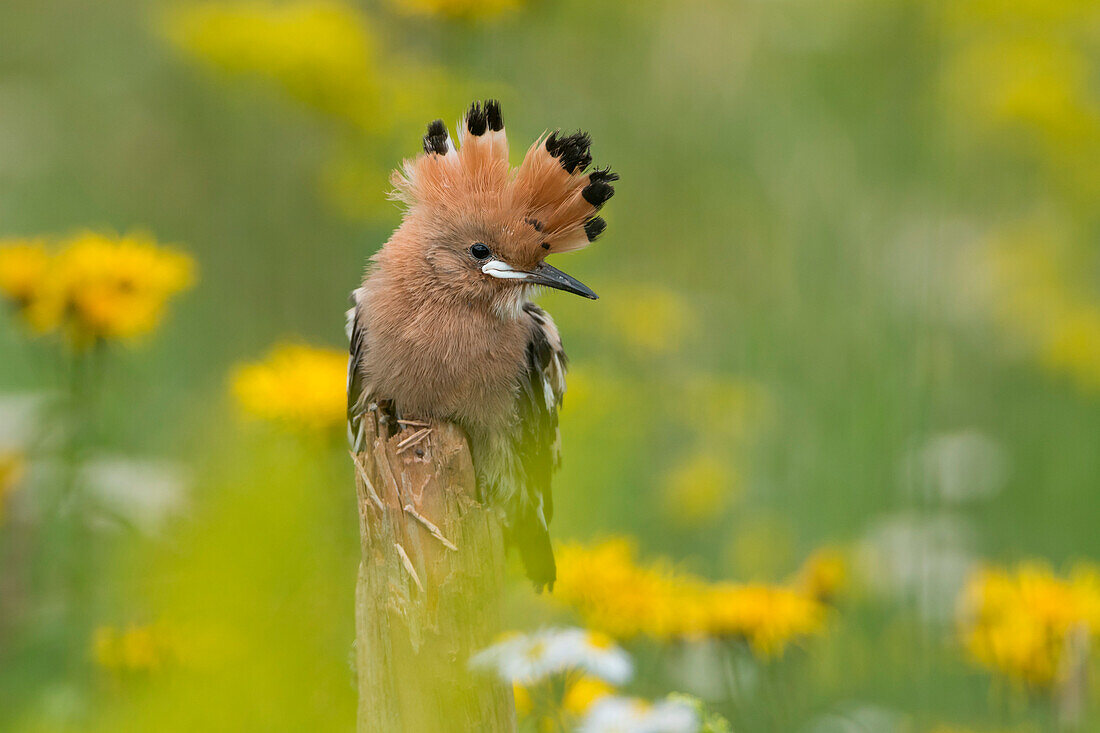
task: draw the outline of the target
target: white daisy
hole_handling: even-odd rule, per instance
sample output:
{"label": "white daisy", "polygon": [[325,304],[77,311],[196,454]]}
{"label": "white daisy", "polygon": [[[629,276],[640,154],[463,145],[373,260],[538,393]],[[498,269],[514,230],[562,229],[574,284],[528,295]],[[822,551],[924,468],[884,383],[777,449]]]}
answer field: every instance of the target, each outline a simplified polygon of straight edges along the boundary
{"label": "white daisy", "polygon": [[583,672],[615,685],[621,685],[630,679],[633,669],[629,655],[604,635],[578,628],[549,628],[526,634],[512,634],[475,655],[470,661],[471,667],[494,670],[504,681],[524,685],[532,685],[552,675],[576,671]]}
{"label": "white daisy", "polygon": [[701,722],[697,713],[690,704],[677,700],[667,700],[653,704],[637,698],[609,696],[596,701],[589,710],[578,728],[576,733],[695,733],[701,728]]}

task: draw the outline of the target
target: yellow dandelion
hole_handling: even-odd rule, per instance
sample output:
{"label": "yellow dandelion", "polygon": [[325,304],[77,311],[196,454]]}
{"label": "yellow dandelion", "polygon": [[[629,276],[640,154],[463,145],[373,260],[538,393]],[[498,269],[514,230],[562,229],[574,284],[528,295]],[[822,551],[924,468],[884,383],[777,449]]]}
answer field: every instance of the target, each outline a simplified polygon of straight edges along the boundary
{"label": "yellow dandelion", "polygon": [[823,631],[827,613],[824,605],[796,586],[726,583],[711,583],[678,569],[665,559],[642,564],[637,561],[635,544],[624,538],[614,538],[591,545],[567,544],[558,550],[559,575],[554,600],[572,606],[590,627],[624,640],[643,635],[663,641],[707,636],[744,639],[762,658],[780,656],[791,643]]}
{"label": "yellow dandelion", "polygon": [[572,680],[568,686],[563,698],[562,707],[567,714],[579,718],[597,701],[615,692],[614,688],[604,680],[588,675],[583,675]]}
{"label": "yellow dandelion", "polygon": [[1079,566],[1068,579],[1057,576],[1045,564],[1027,563],[1013,570],[986,568],[974,574],[964,590],[960,622],[964,645],[972,661],[1002,675],[1014,683],[1034,689],[1047,690],[1057,683],[1069,660],[1065,659],[1073,635],[1081,633],[1094,637],[1099,631],[1097,611],[1100,606],[1100,584],[1095,567]]}
{"label": "yellow dandelion", "polygon": [[82,231],[65,241],[61,249],[51,255],[41,243],[21,245],[9,250],[0,249],[1,270],[5,270],[4,292],[20,303],[25,320],[38,333],[61,331],[76,346],[83,347],[100,340],[131,339],[148,333],[160,324],[168,299],[193,285],[194,263],[188,256],[157,244],[148,235],[132,234],[121,237]]}
{"label": "yellow dandelion", "polygon": [[517,715],[522,718],[530,715],[533,709],[533,702],[529,691],[522,685],[518,683],[513,683],[513,694]]}
{"label": "yellow dandelion", "polygon": [[1082,391],[1095,392],[1100,389],[1100,299],[1079,274],[1087,268],[1068,244],[1072,237],[1055,223],[1041,220],[1019,225],[1015,231],[994,236],[987,248],[987,264],[991,272],[993,314],[1000,328],[1051,373],[1070,377]]}
{"label": "yellow dandelion", "polygon": [[8,239],[0,242],[0,294],[8,298],[19,308],[23,308],[33,301],[45,282],[49,272],[51,261],[51,256],[46,247],[45,241],[40,239]]}
{"label": "yellow dandelion", "polygon": [[179,7],[166,17],[165,34],[179,47],[219,70],[234,75],[256,75],[273,79],[291,96],[323,112],[345,118],[368,128],[377,128],[380,123],[377,110],[384,100],[377,87],[378,74],[372,60],[375,44],[363,14],[351,5],[333,0],[301,0],[287,3],[248,1],[231,3],[209,2]]}
{"label": "yellow dandelion", "polygon": [[1100,304],[1088,302],[1067,307],[1061,317],[1049,323],[1049,330],[1040,354],[1043,364],[1053,372],[1067,373],[1073,376],[1078,385],[1084,390],[1094,392],[1100,389]]}
{"label": "yellow dandelion", "polygon": [[99,666],[114,672],[147,672],[156,671],[176,660],[175,641],[170,633],[161,627],[152,625],[122,627],[102,626],[94,631],[92,639],[92,654],[95,661]]}
{"label": "yellow dandelion", "polygon": [[978,1],[943,4],[946,39],[954,48],[944,65],[944,88],[951,97],[946,107],[981,134],[989,127],[1010,135],[1012,151],[1033,157],[1068,197],[1085,203],[1095,200],[1100,184],[1093,161],[1100,150],[1100,118],[1092,78],[1093,61],[1097,49],[1092,36],[1082,30],[1100,23],[1100,6],[1087,0],[1027,0],[1011,3]]}
{"label": "yellow dandelion", "polygon": [[277,422],[293,428],[319,431],[337,429],[342,426],[346,415],[346,395],[347,353],[339,350],[316,348],[302,345],[284,344],[275,347],[264,361],[237,367],[232,379],[232,391],[238,403],[245,413],[261,419]]}
{"label": "yellow dandelion", "polygon": [[833,601],[844,590],[848,582],[848,564],[845,556],[838,548],[820,548],[812,553],[804,562],[791,583],[809,596],[825,603]]}
{"label": "yellow dandelion", "polygon": [[741,638],[747,641],[758,655],[767,658],[781,656],[787,646],[797,640],[821,632],[825,619],[825,609],[816,599],[796,589],[758,584],[748,585],[721,584],[705,593],[709,607],[708,631],[714,635]]}
{"label": "yellow dandelion", "polygon": [[[615,689],[611,684],[595,676],[586,674],[565,676],[565,685],[560,702],[560,710],[567,718],[574,721],[582,717],[595,702],[614,693]],[[535,696],[545,705],[547,698],[545,687],[540,688],[534,697],[530,689],[518,683],[513,683],[513,693],[517,713],[520,718],[525,718],[538,713],[546,714],[550,711],[536,710]],[[538,729],[549,728],[554,721],[544,718],[538,721]]]}

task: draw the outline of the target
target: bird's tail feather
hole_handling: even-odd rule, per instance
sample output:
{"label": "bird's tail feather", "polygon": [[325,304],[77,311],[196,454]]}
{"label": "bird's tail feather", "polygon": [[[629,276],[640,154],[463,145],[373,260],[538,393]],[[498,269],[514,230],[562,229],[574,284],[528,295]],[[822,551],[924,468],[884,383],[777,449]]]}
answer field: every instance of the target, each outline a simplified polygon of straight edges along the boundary
{"label": "bird's tail feather", "polygon": [[552,592],[556,577],[556,564],[546,521],[541,515],[541,511],[528,505],[516,516],[510,532],[510,540],[517,548],[529,579],[534,583],[536,590],[540,592],[545,586]]}

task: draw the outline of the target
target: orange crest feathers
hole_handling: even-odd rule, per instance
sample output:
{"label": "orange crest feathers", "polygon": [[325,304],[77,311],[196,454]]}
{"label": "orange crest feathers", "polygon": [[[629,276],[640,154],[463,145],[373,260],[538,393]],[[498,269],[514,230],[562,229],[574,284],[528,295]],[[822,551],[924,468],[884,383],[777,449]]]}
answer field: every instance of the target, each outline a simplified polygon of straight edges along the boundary
{"label": "orange crest feathers", "polygon": [[413,212],[419,207],[438,208],[452,212],[493,209],[507,212],[509,220],[520,220],[540,235],[521,238],[539,251],[530,253],[533,258],[580,249],[598,237],[607,225],[596,213],[614,193],[613,183],[619,177],[606,168],[585,172],[592,161],[589,136],[581,131],[561,137],[557,131],[537,140],[527,152],[519,168],[511,169],[508,159],[509,151],[499,101],[487,100],[482,105],[475,101],[459,123],[459,147],[455,147],[442,120],[430,123],[423,141],[424,154],[407,161],[393,174],[394,198],[407,204]]}

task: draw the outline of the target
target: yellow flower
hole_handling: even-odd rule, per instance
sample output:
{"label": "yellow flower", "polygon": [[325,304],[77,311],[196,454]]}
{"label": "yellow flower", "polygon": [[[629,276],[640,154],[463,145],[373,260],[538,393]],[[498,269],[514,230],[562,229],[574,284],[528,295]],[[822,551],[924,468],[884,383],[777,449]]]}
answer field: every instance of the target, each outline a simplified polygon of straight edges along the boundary
{"label": "yellow flower", "polygon": [[411,14],[428,15],[438,15],[453,18],[491,17],[520,6],[523,0],[390,0],[391,4],[400,11]]}
{"label": "yellow flower", "polygon": [[168,298],[192,286],[194,263],[188,256],[158,245],[146,235],[134,234],[121,237],[84,231],[68,239],[60,251],[50,254],[42,243],[20,244],[0,249],[0,267],[3,291],[19,303],[23,317],[34,330],[43,333],[61,330],[74,345],[82,347],[103,339],[130,339],[150,332],[160,323]]}
{"label": "yellow flower", "polygon": [[642,634],[660,640],[709,636],[745,639],[761,657],[780,656],[790,643],[823,630],[826,608],[815,598],[794,586],[708,582],[674,567],[663,559],[644,565],[637,563],[635,545],[625,538],[614,538],[589,546],[569,544],[559,548],[559,575],[554,599],[574,607],[589,626],[626,640]]}
{"label": "yellow flower", "polygon": [[92,651],[96,663],[108,670],[119,672],[146,672],[155,671],[176,660],[175,639],[163,628],[151,625],[122,628],[103,626],[96,629],[93,634]]}
{"label": "yellow flower", "polygon": [[668,515],[680,524],[691,526],[718,519],[730,500],[738,495],[740,487],[737,478],[726,464],[710,453],[700,452],[677,466],[664,480],[663,501]]}
{"label": "yellow flower", "polygon": [[987,144],[989,127],[1004,133],[1012,152],[1034,157],[1056,185],[1053,189],[1088,206],[1100,190],[1100,179],[1092,162],[1100,152],[1100,105],[1091,76],[1097,52],[1096,34],[1086,31],[1100,23],[1100,4],[1086,0],[1017,0],[1010,3],[982,0],[942,3],[946,43],[955,47],[945,62],[945,88],[951,97],[944,106],[975,127],[983,146]]}
{"label": "yellow flower", "polygon": [[1082,391],[1100,391],[1100,298],[1079,275],[1089,267],[1069,245],[1070,234],[1060,229],[1056,221],[1039,220],[1022,224],[1014,231],[994,236],[986,249],[987,265],[991,273],[993,314],[1002,330],[1038,359],[1041,365],[1053,373],[1069,375]]}
{"label": "yellow flower", "polygon": [[1039,132],[1051,141],[1080,139],[1092,123],[1087,108],[1087,59],[1074,48],[1032,36],[998,37],[969,45],[956,61],[954,72],[963,109],[968,109],[981,121],[996,124],[1015,124]]}
{"label": "yellow flower", "polygon": [[273,78],[293,97],[324,112],[349,119],[367,128],[377,128],[378,122],[376,112],[382,101],[377,85],[378,74],[372,60],[375,44],[367,28],[364,16],[352,6],[331,0],[302,0],[281,4],[263,1],[230,3],[212,2],[181,6],[166,18],[166,34],[177,45],[215,68],[234,75],[255,74]]}
{"label": "yellow flower", "polygon": [[513,693],[516,711],[521,718],[531,714],[533,707],[531,696],[527,689],[522,685],[518,683],[513,683]]}
{"label": "yellow flower", "polygon": [[832,602],[848,583],[848,566],[845,556],[840,550],[833,548],[821,548],[812,553],[805,561],[793,580],[793,585],[799,587],[809,596],[823,602]]}
{"label": "yellow flower", "polygon": [[1044,364],[1054,371],[1072,374],[1083,389],[1094,391],[1100,389],[1100,304],[1083,303],[1066,309],[1061,318],[1051,324],[1042,355]]}
{"label": "yellow flower", "polygon": [[49,273],[50,256],[42,239],[12,239],[0,241],[0,292],[21,308],[30,303],[42,287]]}
{"label": "yellow flower", "polygon": [[1045,564],[1023,564],[1014,570],[987,568],[974,574],[964,590],[961,615],[961,629],[965,647],[973,662],[1003,675],[1013,682],[1035,689],[1049,689],[1057,682],[1068,661],[1065,657],[1072,634],[1080,633],[1095,636],[1100,632],[1100,582],[1096,582],[1100,572],[1095,567],[1081,566],[1067,579],[1058,577]]}
{"label": "yellow flower", "polygon": [[614,689],[610,684],[599,678],[587,675],[583,675],[571,681],[564,695],[562,706],[564,711],[571,716],[580,717],[598,700],[613,693]]}
{"label": "yellow flower", "polygon": [[16,454],[0,453],[0,520],[3,519],[6,500],[17,488],[25,472],[25,464],[23,458]]}
{"label": "yellow flower", "polygon": [[285,344],[275,347],[264,361],[237,367],[232,379],[232,390],[238,403],[245,412],[255,417],[282,423],[290,427],[308,430],[327,430],[342,427],[346,414],[346,395],[347,353],[339,350],[315,348],[301,345]]}
{"label": "yellow flower", "polygon": [[744,638],[761,657],[780,656],[788,644],[796,639],[818,633],[824,624],[824,607],[814,598],[795,589],[757,584],[740,586],[731,584],[719,584],[704,595],[708,610],[708,630],[712,635]]}
{"label": "yellow flower", "polygon": [[[561,701],[561,711],[573,720],[581,718],[596,701],[615,692],[615,688],[607,682],[592,675],[582,674],[565,677],[565,688]],[[530,716],[536,712],[531,692],[525,686],[515,683],[513,689],[517,714],[522,718]],[[545,725],[553,722],[548,720],[544,720],[539,723]]]}

